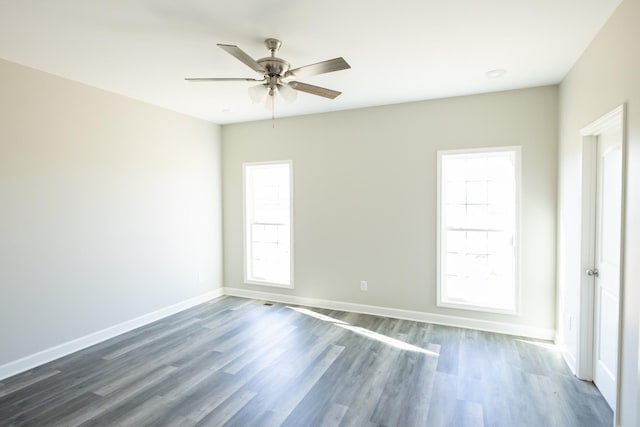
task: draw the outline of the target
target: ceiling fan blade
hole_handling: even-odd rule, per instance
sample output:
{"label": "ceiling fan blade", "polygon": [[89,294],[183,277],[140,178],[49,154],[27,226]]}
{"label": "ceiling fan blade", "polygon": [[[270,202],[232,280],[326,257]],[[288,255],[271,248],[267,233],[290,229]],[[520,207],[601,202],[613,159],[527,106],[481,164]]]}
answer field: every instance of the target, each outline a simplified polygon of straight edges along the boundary
{"label": "ceiling fan blade", "polygon": [[248,66],[255,71],[263,73],[266,71],[263,66],[258,63],[252,58],[237,46],[234,45],[216,44],[221,48]]}
{"label": "ceiling fan blade", "polygon": [[295,76],[296,77],[302,77],[332,72],[351,68],[349,64],[341,57],[309,65],[290,70],[286,72],[285,77]]}
{"label": "ceiling fan blade", "polygon": [[215,81],[264,81],[264,79],[242,78],[185,78],[186,81],[194,82]]}
{"label": "ceiling fan blade", "polygon": [[290,87],[296,90],[328,98],[333,99],[340,95],[341,92],[321,87],[299,82],[294,81],[288,83]]}

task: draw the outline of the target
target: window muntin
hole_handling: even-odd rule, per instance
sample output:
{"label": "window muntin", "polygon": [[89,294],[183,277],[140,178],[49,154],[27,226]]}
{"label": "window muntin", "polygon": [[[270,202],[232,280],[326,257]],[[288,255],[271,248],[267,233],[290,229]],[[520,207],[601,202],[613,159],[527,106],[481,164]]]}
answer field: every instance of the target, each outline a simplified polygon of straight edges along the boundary
{"label": "window muntin", "polygon": [[445,151],[438,152],[439,178],[439,196],[438,200],[439,218],[439,240],[438,305],[480,310],[514,313],[518,311],[518,240],[520,151],[519,147],[504,147],[493,149]]}
{"label": "window muntin", "polygon": [[292,271],[292,164],[289,160],[280,162],[256,163],[244,164],[245,256],[245,282],[255,284],[289,287],[293,287]]}

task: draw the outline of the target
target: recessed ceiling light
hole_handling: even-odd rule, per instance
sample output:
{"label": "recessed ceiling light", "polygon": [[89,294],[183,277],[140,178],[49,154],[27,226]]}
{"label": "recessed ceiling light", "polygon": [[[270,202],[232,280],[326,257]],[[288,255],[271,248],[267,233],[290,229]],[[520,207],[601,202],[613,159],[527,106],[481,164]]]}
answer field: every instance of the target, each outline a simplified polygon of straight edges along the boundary
{"label": "recessed ceiling light", "polygon": [[223,113],[228,114],[232,113],[232,110],[228,108],[224,108],[220,111]]}
{"label": "recessed ceiling light", "polygon": [[494,70],[487,71],[485,74],[487,78],[492,79],[496,79],[501,77],[505,75],[507,71],[504,69],[492,69]]}

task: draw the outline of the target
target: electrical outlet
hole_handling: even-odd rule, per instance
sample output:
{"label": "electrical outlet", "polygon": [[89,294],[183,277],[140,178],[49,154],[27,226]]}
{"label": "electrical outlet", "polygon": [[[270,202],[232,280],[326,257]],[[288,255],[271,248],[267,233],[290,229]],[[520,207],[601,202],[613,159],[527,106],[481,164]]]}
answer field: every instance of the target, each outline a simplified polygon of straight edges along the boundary
{"label": "electrical outlet", "polygon": [[368,289],[368,282],[363,280],[363,281],[360,282],[360,290],[363,291],[367,291]]}
{"label": "electrical outlet", "polygon": [[572,329],[572,317],[573,316],[569,315],[568,320],[568,328],[570,332]]}

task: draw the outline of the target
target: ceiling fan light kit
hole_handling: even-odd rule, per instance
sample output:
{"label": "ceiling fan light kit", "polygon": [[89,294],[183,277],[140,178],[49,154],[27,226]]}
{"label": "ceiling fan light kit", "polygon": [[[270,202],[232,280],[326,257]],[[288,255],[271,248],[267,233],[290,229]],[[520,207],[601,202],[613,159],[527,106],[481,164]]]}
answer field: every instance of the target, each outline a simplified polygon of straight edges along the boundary
{"label": "ceiling fan light kit", "polygon": [[241,81],[260,82],[260,84],[249,88],[249,97],[255,103],[261,103],[278,93],[288,103],[295,101],[298,92],[303,92],[331,99],[335,99],[342,92],[287,79],[295,77],[303,77],[327,73],[351,68],[349,64],[341,57],[292,69],[289,62],[275,56],[282,45],[282,41],[272,38],[268,38],[263,42],[270,52],[270,56],[255,60],[235,45],[218,44],[218,46],[256,72],[262,74],[262,79],[250,78],[186,78],[185,80],[192,82],[207,82]]}

